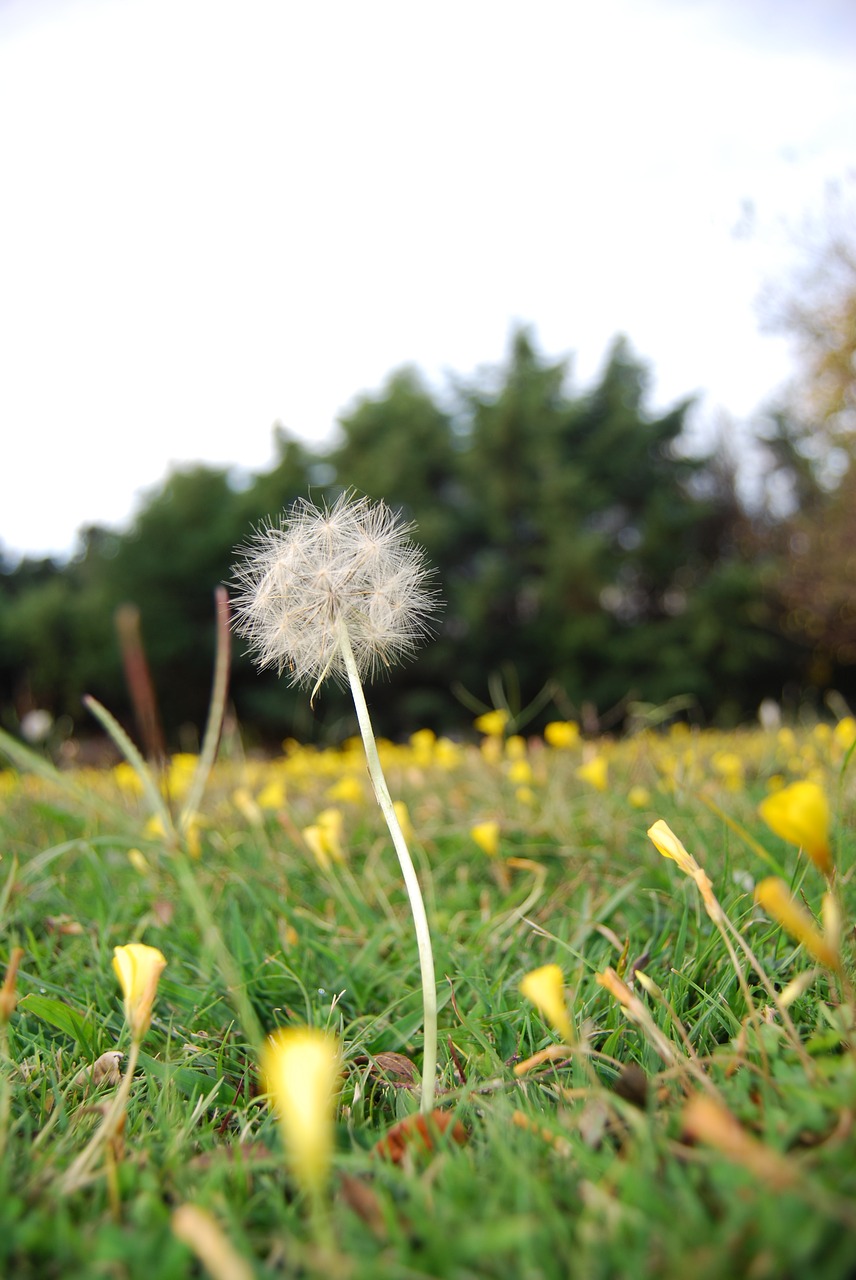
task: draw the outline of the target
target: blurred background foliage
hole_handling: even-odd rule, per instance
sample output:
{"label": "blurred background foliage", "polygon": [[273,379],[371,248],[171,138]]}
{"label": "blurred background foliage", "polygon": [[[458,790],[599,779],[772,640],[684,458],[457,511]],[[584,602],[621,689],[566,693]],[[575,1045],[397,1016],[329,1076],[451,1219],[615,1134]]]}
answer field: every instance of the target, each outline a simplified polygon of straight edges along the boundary
{"label": "blurred background foliage", "polygon": [[[205,720],[214,654],[214,590],[229,580],[236,549],[262,520],[276,516],[301,494],[330,502],[343,487],[384,499],[417,526],[445,602],[436,640],[412,663],[372,687],[371,702],[380,730],[397,736],[424,725],[450,733],[469,726],[473,713],[505,697],[515,712],[535,703],[527,728],[557,717],[579,718],[590,728],[621,728],[640,708],[674,703],[700,722],[733,723],[753,716],[765,696],[794,705],[856,695],[856,470],[853,465],[856,404],[856,262],[843,243],[833,244],[794,300],[779,300],[770,311],[798,343],[801,364],[793,389],[756,424],[738,459],[722,437],[705,452],[689,450],[686,428],[691,400],[656,415],[647,408],[649,373],[622,337],[616,340],[592,389],[575,392],[566,365],[543,358],[526,328],[514,333],[505,362],[436,393],[413,368],[398,369],[378,392],[357,398],[328,448],[314,450],[277,427],[275,465],[254,476],[199,466],[174,472],[148,497],[126,531],[89,527],[69,564],[34,559],[0,565],[0,723],[15,730],[29,710],[44,708],[72,734],[87,733],[81,695],[91,692],[134,728],[113,619],[124,602],[136,605],[169,746],[194,749]],[[287,736],[326,743],[355,730],[346,697],[326,688],[312,710],[306,693],[256,671],[237,645],[230,698],[248,740],[273,744]]]}

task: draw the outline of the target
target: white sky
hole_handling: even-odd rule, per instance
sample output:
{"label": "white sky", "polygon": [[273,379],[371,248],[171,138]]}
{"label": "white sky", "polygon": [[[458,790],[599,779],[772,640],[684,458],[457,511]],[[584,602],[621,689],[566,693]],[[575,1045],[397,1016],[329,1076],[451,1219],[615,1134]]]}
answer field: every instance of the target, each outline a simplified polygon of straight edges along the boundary
{"label": "white sky", "polygon": [[622,330],[655,371],[655,407],[703,390],[700,419],[747,418],[790,372],[785,343],[759,333],[757,293],[794,259],[788,231],[856,161],[856,4],[849,0],[402,0],[332,0],[317,4],[267,0],[0,0],[0,543],[7,553],[70,552],[80,525],[127,522],[140,491],[161,482],[172,464],[198,460],[259,470],[271,464],[274,421],[315,442],[329,442],[338,413],[362,390],[376,390],[393,367],[412,361],[435,383],[503,359],[513,321],[528,321],[550,355],[573,354],[577,386],[590,382],[613,335]]}

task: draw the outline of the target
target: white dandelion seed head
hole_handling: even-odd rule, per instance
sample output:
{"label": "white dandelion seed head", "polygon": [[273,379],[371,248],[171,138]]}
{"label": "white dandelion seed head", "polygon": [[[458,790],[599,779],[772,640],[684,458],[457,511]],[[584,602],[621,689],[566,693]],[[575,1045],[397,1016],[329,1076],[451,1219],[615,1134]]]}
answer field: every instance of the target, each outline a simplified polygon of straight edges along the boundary
{"label": "white dandelion seed head", "polygon": [[239,587],[235,602],[235,629],[246,638],[260,668],[275,666],[280,674],[286,670],[293,684],[316,683],[330,675],[344,683],[348,675],[341,653],[341,625],[345,626],[361,678],[369,676],[412,653],[433,631],[432,616],[440,605],[422,549],[410,539],[411,528],[385,504],[344,492],[331,508],[317,507],[304,498],[295,502],[276,524],[265,525],[241,551],[242,559],[233,572]]}

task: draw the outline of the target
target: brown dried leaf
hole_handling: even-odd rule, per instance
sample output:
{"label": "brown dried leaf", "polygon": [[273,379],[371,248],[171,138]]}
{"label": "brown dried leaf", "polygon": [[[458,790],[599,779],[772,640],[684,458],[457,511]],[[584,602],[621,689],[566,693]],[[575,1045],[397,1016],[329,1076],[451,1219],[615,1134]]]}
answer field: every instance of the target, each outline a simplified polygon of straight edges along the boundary
{"label": "brown dried leaf", "polygon": [[44,921],[46,930],[50,933],[56,933],[60,935],[78,936],[84,933],[84,926],[67,914],[62,914],[57,916],[47,916]]}
{"label": "brown dried leaf", "polygon": [[390,1051],[383,1051],[371,1056],[365,1054],[355,1060],[359,1064],[369,1064],[369,1075],[382,1082],[399,1087],[416,1087],[419,1082],[419,1073],[414,1063],[405,1055]]}
{"label": "brown dried leaf", "polygon": [[407,1155],[432,1153],[439,1138],[448,1131],[453,1141],[460,1145],[465,1145],[469,1138],[461,1121],[455,1121],[453,1113],[436,1108],[428,1117],[419,1114],[408,1117],[394,1125],[375,1145],[371,1153],[400,1165]]}
{"label": "brown dried leaf", "polygon": [[365,1222],[376,1239],[384,1242],[388,1237],[386,1225],[377,1195],[365,1180],[345,1173],[340,1179],[339,1186],[341,1197],[351,1210]]}

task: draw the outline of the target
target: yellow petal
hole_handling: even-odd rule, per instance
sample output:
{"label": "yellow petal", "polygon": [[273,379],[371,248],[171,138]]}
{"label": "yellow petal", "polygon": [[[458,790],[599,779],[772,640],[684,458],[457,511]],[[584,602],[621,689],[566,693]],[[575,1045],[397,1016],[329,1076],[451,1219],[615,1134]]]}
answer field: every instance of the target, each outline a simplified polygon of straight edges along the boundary
{"label": "yellow petal", "polygon": [[496,709],[479,716],[474,722],[475,729],[488,736],[501,736],[510,717],[508,712],[504,709]]}
{"label": "yellow petal", "polygon": [[818,784],[810,781],[800,781],[783,788],[766,798],[759,806],[759,814],[775,834],[790,843],[800,847],[824,874],[829,875],[833,868],[829,842],[829,805],[824,791]]}
{"label": "yellow petal", "polygon": [[574,1037],[565,999],[563,974],[558,964],[548,964],[526,974],[520,983],[520,992],[531,1001],[560,1034],[565,1042],[570,1043]]}
{"label": "yellow petal", "polygon": [[476,843],[488,856],[493,857],[498,853],[499,846],[500,828],[497,821],[488,820],[474,825],[470,830],[471,837]]}
{"label": "yellow petal", "polygon": [[596,756],[580,766],[576,771],[577,777],[593,786],[597,790],[602,792],[606,791],[608,783],[608,765],[604,756]]}
{"label": "yellow petal", "polygon": [[663,819],[658,819],[646,832],[662,856],[675,861],[683,872],[690,876],[694,876],[698,868],[697,862],[687,851],[682,843]]}
{"label": "yellow petal", "polygon": [[755,900],[771,918],[775,920],[802,945],[810,955],[825,967],[837,970],[842,966],[836,946],[818,931],[811,916],[791,895],[784,881],[776,877],[767,877],[756,886]]}
{"label": "yellow petal", "polygon": [[342,1066],[339,1042],[333,1035],[318,1029],[298,1027],[277,1031],[267,1040],[262,1053],[262,1072],[280,1121],[288,1158],[297,1181],[305,1191],[318,1192],[326,1180],[332,1156],[334,1107]]}
{"label": "yellow petal", "polygon": [[545,726],[544,733],[544,738],[548,745],[557,749],[569,749],[576,745],[580,737],[579,726],[573,721],[552,721]]}
{"label": "yellow petal", "polygon": [[126,1018],[133,1038],[140,1041],[149,1027],[160,975],[168,962],[159,949],[140,943],[114,947],[113,966],[123,992]]}

